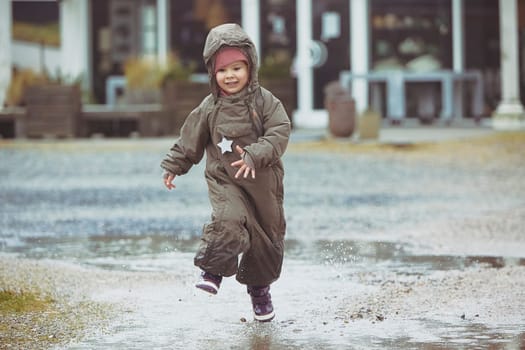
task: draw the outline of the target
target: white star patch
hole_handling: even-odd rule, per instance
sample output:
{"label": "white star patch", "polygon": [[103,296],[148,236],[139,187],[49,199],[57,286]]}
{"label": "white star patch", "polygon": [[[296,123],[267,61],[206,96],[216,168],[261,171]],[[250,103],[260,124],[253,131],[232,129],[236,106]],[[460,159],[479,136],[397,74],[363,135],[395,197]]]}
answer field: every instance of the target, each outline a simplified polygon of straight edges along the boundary
{"label": "white star patch", "polygon": [[223,136],[221,142],[217,144],[220,148],[222,153],[223,154],[227,152],[232,152],[232,145],[233,141],[231,140],[229,140]]}

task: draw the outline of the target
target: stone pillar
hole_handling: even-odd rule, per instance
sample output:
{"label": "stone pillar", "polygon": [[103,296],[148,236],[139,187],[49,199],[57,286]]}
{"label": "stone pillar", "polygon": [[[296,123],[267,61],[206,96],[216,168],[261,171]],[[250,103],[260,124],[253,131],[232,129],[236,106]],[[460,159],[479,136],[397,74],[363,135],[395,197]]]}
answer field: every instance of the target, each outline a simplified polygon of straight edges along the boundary
{"label": "stone pillar", "polygon": [[296,126],[300,127],[304,126],[308,128],[313,121],[309,120],[313,110],[313,68],[311,64],[310,54],[310,50],[312,38],[312,0],[296,0],[296,20],[297,52],[296,56],[295,69],[297,76],[297,87],[298,107],[294,118]]}
{"label": "stone pillar", "polygon": [[260,39],[260,5],[259,0],[242,0],[241,6],[242,10],[242,26],[245,31],[253,42],[257,50],[259,62],[260,62],[262,54],[261,50]]}
{"label": "stone pillar", "polygon": [[170,49],[169,44],[170,40],[169,36],[170,30],[170,2],[167,0],[157,0],[157,48],[158,46],[157,54],[157,58],[158,62],[162,65],[166,65],[168,56]]}
{"label": "stone pillar", "polygon": [[518,37],[517,14],[517,0],[500,0],[499,5],[501,68],[501,76],[502,100],[498,106],[492,117],[492,124],[494,129],[514,129],[525,128],[525,110],[520,100],[519,81],[518,47],[519,47]]}
{"label": "stone pillar", "polygon": [[[453,0],[452,5],[452,37],[453,71],[457,73],[462,73],[464,70],[464,22],[463,18],[464,0]],[[454,117],[461,119],[463,118],[463,87],[461,83],[456,83],[454,90],[455,91],[454,98]]]}
{"label": "stone pillar", "polygon": [[464,34],[463,11],[463,6],[464,8],[463,0],[453,0],[452,5],[452,26],[453,30],[452,34],[453,46],[453,70],[456,72],[462,72],[464,69]]}
{"label": "stone pillar", "polygon": [[11,24],[12,13],[11,8],[11,1],[0,1],[0,109],[3,108],[7,92],[11,79],[12,56],[11,55],[11,43],[12,39]]}
{"label": "stone pillar", "polygon": [[82,90],[90,90],[90,69],[89,64],[90,60],[89,39],[89,20],[90,16],[89,6],[90,2],[85,0],[60,0],[60,29],[61,51],[61,75],[67,80],[72,80],[80,78],[82,83]]}
{"label": "stone pillar", "polygon": [[[350,0],[350,19],[351,27],[350,31],[351,57],[351,70],[353,74],[366,74],[369,70],[369,50],[370,38],[369,34],[370,28],[369,15],[369,0]],[[368,82],[363,79],[354,79],[352,82],[351,93],[356,103],[356,111],[358,115],[364,111],[369,107],[368,98]]]}

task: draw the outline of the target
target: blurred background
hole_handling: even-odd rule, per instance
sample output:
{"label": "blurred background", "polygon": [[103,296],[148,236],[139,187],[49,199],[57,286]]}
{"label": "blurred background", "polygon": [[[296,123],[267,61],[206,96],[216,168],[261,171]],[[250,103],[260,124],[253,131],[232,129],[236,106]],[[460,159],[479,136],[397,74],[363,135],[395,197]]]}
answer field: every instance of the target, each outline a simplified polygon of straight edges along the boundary
{"label": "blurred background", "polygon": [[[492,121],[493,116],[504,117],[503,127],[523,125],[523,105],[525,86],[525,0],[326,0],[304,1],[266,0],[93,0],[24,1],[13,0],[0,3],[0,104],[3,108],[0,119],[0,133],[3,138],[54,136],[159,136],[176,134],[189,111],[208,93],[208,78],[202,60],[204,40],[210,28],[225,22],[240,23],[253,40],[260,55],[260,81],[284,102],[295,128],[325,128],[338,113],[337,102],[345,110],[344,119],[357,119],[365,111],[372,111],[384,122],[395,125],[415,121],[426,124]],[[336,81],[342,89],[326,90],[327,86]]]}
{"label": "blurred background", "polygon": [[[216,345],[250,349],[359,348],[459,348],[524,349],[525,261],[525,131],[501,132],[496,129],[525,129],[525,0],[76,0],[42,1],[0,0],[0,290],[25,291],[18,286],[56,290],[68,298],[94,285],[93,300],[125,305],[125,316],[113,318],[106,332],[89,336],[70,349],[209,348]],[[191,170],[198,175],[177,178],[177,191],[167,192],[162,185],[160,163],[188,114],[209,92],[208,77],[201,58],[204,41],[211,27],[228,22],[240,23],[253,40],[259,52],[259,81],[283,101],[293,125],[290,145],[286,154],[286,255],[284,273],[273,291],[281,318],[275,327],[260,328],[239,318],[251,313],[245,291],[231,279],[214,301],[204,301],[192,292],[197,270],[190,263],[210,212],[202,162]],[[31,317],[17,318],[5,328],[3,343],[34,340],[37,345],[74,338],[67,322],[41,333]],[[31,267],[23,257],[49,263],[43,270]],[[68,275],[63,262],[81,265],[83,270]],[[13,325],[25,320],[28,325],[15,334]],[[74,317],[86,310],[71,302]],[[308,291],[308,304],[296,286]],[[379,142],[352,142],[376,138]]]}

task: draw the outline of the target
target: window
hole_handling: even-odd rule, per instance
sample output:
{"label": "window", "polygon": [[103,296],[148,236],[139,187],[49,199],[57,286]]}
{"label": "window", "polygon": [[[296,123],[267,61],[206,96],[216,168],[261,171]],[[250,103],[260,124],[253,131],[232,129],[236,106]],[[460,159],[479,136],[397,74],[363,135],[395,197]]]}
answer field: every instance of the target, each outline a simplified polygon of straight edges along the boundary
{"label": "window", "polygon": [[142,33],[141,31],[142,54],[149,56],[153,56],[157,54],[157,27],[156,8],[155,3],[148,1],[142,8],[141,25]]}
{"label": "window", "polygon": [[388,69],[407,69],[415,71],[442,69],[450,69],[452,65],[452,39],[451,16],[451,0],[371,0],[371,69],[375,70]]}

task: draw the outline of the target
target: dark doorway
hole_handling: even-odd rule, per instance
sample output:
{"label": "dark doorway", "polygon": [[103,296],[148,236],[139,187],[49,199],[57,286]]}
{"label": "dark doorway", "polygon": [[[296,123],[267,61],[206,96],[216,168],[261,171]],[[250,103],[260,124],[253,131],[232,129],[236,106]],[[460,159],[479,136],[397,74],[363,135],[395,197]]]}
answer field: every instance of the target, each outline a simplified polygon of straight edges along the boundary
{"label": "dark doorway", "polygon": [[323,108],[324,93],[323,90],[327,83],[339,79],[339,75],[340,71],[349,69],[349,47],[350,43],[349,32],[349,0],[319,0],[312,2],[313,38],[314,42],[312,50],[312,55],[320,59],[314,70],[314,108],[319,109]]}

